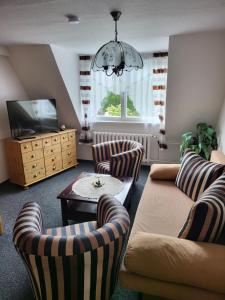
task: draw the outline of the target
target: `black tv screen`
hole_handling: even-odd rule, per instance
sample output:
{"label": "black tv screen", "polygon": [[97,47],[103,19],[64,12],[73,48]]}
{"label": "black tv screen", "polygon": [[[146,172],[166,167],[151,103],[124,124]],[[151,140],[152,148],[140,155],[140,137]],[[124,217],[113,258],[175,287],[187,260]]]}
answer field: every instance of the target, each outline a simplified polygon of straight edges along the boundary
{"label": "black tv screen", "polygon": [[40,133],[44,133],[53,131],[58,130],[58,120],[57,116],[56,103],[55,99],[40,99],[36,100],[27,100],[7,101],[7,106],[12,137],[29,136]]}

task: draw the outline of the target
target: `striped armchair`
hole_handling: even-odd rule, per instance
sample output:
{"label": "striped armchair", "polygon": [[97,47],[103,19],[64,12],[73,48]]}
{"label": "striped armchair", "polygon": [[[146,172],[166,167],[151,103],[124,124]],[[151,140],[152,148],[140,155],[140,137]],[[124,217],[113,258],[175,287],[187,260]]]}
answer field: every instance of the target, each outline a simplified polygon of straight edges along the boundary
{"label": "striped armchair", "polygon": [[128,140],[119,140],[117,141],[111,141],[97,144],[92,146],[93,159],[95,163],[95,172],[97,173],[110,174],[116,177],[122,177],[124,176],[133,177],[136,182],[138,178],[144,151],[144,147],[139,143],[134,141]]}
{"label": "striped armchair", "polygon": [[41,300],[73,299],[78,300],[100,300],[109,299],[113,292],[116,284],[121,261],[122,250],[125,245],[130,223],[129,216],[125,208],[114,198],[104,194],[99,200],[97,210],[97,221],[88,222],[69,226],[44,230],[40,206],[34,202],[30,202],[24,205],[15,223],[13,235],[13,241],[17,251],[23,259],[31,281],[34,293],[36,299]]}

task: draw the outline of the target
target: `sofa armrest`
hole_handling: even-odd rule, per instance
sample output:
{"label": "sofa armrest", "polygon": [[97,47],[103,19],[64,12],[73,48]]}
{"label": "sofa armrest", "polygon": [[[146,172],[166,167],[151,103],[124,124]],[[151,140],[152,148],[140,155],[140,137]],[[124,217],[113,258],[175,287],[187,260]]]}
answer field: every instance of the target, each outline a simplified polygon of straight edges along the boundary
{"label": "sofa armrest", "polygon": [[163,235],[139,232],[129,241],[124,261],[126,269],[130,272],[154,279],[163,280],[163,281],[189,285],[221,293],[225,293],[225,246],[216,244],[195,242],[191,241]]}
{"label": "sofa armrest", "polygon": [[175,180],[180,168],[180,164],[154,164],[151,166],[150,177],[151,179],[156,180],[168,180],[173,181]]}

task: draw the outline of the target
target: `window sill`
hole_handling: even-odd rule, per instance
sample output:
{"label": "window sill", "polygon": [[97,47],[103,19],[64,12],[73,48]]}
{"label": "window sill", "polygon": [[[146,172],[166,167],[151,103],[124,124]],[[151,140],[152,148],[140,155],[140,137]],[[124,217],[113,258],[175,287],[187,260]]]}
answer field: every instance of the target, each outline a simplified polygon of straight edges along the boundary
{"label": "window sill", "polygon": [[120,119],[114,120],[110,118],[111,119],[106,119],[107,118],[103,119],[98,119],[92,123],[95,125],[101,124],[101,125],[105,123],[108,124],[134,124],[151,125],[155,125],[155,126],[160,124],[157,117],[157,120],[153,119],[151,120],[145,121],[142,119],[128,119],[124,120]]}

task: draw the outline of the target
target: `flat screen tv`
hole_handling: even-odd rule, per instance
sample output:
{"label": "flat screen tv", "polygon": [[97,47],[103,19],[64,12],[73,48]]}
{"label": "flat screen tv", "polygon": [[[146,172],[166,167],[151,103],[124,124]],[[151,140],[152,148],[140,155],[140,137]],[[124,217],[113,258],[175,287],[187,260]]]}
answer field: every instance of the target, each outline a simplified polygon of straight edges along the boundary
{"label": "flat screen tv", "polygon": [[11,130],[11,134],[13,138],[31,136],[40,133],[45,133],[59,130],[58,129],[58,120],[56,107],[56,103],[55,99],[40,99],[36,100],[25,100],[7,101],[7,106]]}

